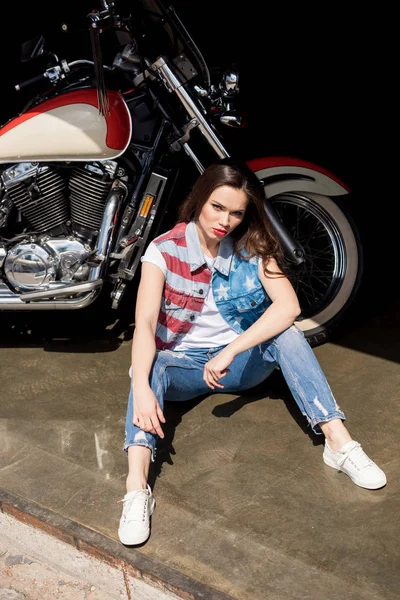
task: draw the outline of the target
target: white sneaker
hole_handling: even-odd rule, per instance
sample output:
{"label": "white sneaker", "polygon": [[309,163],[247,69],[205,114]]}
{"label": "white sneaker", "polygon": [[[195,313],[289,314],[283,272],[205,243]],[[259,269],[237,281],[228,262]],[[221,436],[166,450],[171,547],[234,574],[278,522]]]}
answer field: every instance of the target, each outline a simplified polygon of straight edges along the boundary
{"label": "white sneaker", "polygon": [[355,484],[361,487],[369,489],[377,489],[386,485],[387,481],[385,474],[366,454],[359,443],[351,440],[334,453],[330,448],[325,440],[325,448],[323,454],[323,459],[326,465],[343,472],[349,476]]}
{"label": "white sneaker", "polygon": [[120,541],[125,545],[137,545],[146,541],[150,534],[150,519],[155,507],[155,500],[152,494],[151,488],[148,484],[146,489],[128,492],[120,502],[123,502],[123,512],[120,521],[118,532]]}

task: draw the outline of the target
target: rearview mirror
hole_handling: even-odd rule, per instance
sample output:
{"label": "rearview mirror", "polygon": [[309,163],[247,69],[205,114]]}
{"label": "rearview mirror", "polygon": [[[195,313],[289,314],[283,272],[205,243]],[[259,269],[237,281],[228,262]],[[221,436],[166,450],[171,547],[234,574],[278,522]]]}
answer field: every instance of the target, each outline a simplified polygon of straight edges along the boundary
{"label": "rearview mirror", "polygon": [[44,53],[45,41],[43,34],[39,36],[25,42],[21,46],[21,53],[20,58],[21,62],[26,62],[34,59],[40,56]]}

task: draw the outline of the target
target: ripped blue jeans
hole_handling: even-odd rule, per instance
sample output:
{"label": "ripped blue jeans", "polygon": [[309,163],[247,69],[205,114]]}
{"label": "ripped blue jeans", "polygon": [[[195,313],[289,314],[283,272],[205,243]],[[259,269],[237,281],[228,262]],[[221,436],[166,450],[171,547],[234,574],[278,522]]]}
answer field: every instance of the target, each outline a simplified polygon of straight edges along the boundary
{"label": "ripped blue jeans", "polygon": [[[237,393],[256,386],[266,379],[278,365],[298,406],[316,434],[322,433],[318,424],[338,418],[345,421],[345,416],[336,403],[326,378],[310,346],[303,334],[295,325],[280,334],[261,344],[236,356],[229,367],[231,371],[220,381],[224,384],[224,389],[217,388],[212,392],[203,379],[204,365],[222,350],[225,346],[209,349],[193,349],[183,352],[176,352],[172,350],[162,350],[157,352],[149,377],[150,385],[162,409],[165,401],[183,401],[192,399],[198,396],[213,393]],[[153,462],[158,436],[142,430],[133,424],[133,394],[131,389],[129,396],[126,420],[126,433],[124,450],[133,445],[145,446],[151,449]]]}

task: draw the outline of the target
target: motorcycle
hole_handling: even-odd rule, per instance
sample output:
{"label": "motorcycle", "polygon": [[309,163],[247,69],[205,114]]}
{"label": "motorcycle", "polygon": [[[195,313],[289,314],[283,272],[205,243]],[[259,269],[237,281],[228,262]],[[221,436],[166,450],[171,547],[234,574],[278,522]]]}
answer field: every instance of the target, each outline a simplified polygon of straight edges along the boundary
{"label": "motorcycle", "polygon": [[[23,44],[25,61],[48,54],[50,62],[42,73],[15,86],[18,91],[32,87],[35,91],[22,111],[0,128],[0,311],[75,310],[90,306],[102,293],[108,294],[112,308],[118,310],[126,292],[133,284],[144,250],[176,208],[176,199],[182,175],[194,179],[213,160],[230,156],[221,128],[242,128],[242,116],[237,107],[240,74],[232,68],[226,70],[217,82],[213,82],[205,59],[172,6],[165,5],[163,0],[143,0],[134,3],[128,14],[120,13],[118,1],[101,0],[101,8],[87,15],[93,58],[67,61],[46,50],[43,36]],[[324,343],[341,320],[357,293],[362,271],[362,250],[357,231],[341,202],[350,192],[345,183],[324,168],[301,159],[267,156],[247,161],[265,189],[265,210],[282,242],[302,311],[296,323],[313,346]],[[103,64],[101,37],[112,32],[117,49],[110,65]],[[162,39],[167,50],[158,50]]]}

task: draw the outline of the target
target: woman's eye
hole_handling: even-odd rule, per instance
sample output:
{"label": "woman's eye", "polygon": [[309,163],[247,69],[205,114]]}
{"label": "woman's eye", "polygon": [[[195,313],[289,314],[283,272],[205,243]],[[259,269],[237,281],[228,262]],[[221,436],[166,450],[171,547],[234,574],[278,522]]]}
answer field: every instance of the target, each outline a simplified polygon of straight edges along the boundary
{"label": "woman's eye", "polygon": [[217,210],[219,210],[221,207],[217,205],[213,204],[212,206]]}

